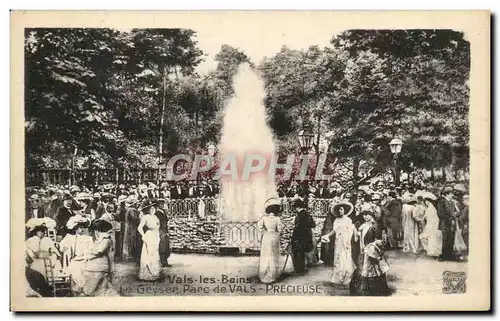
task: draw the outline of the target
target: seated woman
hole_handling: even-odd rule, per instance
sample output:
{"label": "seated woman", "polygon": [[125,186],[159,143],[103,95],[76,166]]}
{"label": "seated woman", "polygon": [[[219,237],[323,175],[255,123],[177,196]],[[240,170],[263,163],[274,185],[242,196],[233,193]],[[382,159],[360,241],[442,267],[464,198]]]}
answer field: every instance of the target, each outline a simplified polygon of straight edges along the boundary
{"label": "seated woman", "polygon": [[89,221],[84,217],[80,215],[75,215],[70,218],[67,223],[68,233],[60,243],[60,249],[63,254],[63,266],[65,269],[67,274],[71,276],[72,284],[72,291],[75,296],[82,292],[84,283],[85,257],[89,253],[92,248],[93,242],[92,237],[88,235],[87,229],[89,225]]}
{"label": "seated woman", "polygon": [[98,219],[91,222],[90,229],[94,235],[95,240],[89,253],[85,256],[86,264],[84,273],[83,296],[114,296],[118,295],[111,282],[111,263],[110,250],[112,246],[112,242],[108,232],[112,229],[112,225],[108,222],[103,220]]}
{"label": "seated woman", "polygon": [[53,240],[46,235],[47,229],[44,221],[34,222],[30,219],[29,233],[30,237],[26,241],[26,253],[32,262],[30,266],[32,270],[36,271],[43,275],[46,280],[49,272],[56,274],[61,271],[62,267],[59,260],[62,256]]}

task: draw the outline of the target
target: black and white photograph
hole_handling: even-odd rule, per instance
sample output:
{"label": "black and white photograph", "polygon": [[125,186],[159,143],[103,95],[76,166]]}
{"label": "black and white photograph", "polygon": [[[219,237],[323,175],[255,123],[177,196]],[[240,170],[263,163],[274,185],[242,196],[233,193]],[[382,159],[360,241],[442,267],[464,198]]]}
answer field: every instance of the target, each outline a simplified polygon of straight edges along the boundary
{"label": "black and white photograph", "polygon": [[[259,42],[261,31],[220,33],[202,28],[166,27],[142,28],[129,21],[130,27],[23,27],[22,78],[22,154],[23,172],[12,180],[21,181],[24,204],[16,204],[23,210],[10,213],[22,222],[13,233],[24,234],[24,244],[10,249],[22,253],[25,272],[22,293],[30,302],[46,298],[67,298],[68,305],[77,298],[249,296],[265,297],[380,297],[408,300],[429,297],[458,297],[470,294],[471,262],[483,249],[470,245],[474,237],[489,237],[488,230],[471,229],[478,219],[489,222],[489,199],[474,199],[485,204],[469,207],[474,177],[473,147],[470,116],[475,111],[490,109],[471,102],[472,36],[459,28],[347,28],[338,23],[334,28],[313,28],[310,35],[274,30]],[[489,193],[488,171],[482,188]]]}

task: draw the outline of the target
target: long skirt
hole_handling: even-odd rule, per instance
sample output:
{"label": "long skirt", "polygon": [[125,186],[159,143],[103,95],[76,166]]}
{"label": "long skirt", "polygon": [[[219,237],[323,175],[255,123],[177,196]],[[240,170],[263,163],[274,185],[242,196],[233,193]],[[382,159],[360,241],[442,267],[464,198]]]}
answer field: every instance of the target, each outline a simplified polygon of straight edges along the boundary
{"label": "long skirt", "polygon": [[352,276],[355,270],[355,264],[352,257],[352,249],[349,241],[349,245],[340,238],[336,238],[335,245],[335,254],[333,270],[332,283],[346,285],[350,284]]}
{"label": "long skirt", "polygon": [[279,233],[266,231],[263,235],[261,245],[259,267],[258,275],[261,282],[266,283],[271,283],[277,280],[280,274],[280,269],[279,260],[280,256],[279,237]]}
{"label": "long skirt", "polygon": [[85,282],[85,273],[84,275],[86,265],[85,261],[76,261],[72,260],[69,264],[67,270],[68,274],[71,275],[72,288],[72,292],[76,294],[82,293]]}
{"label": "long skirt", "polygon": [[116,290],[112,284],[110,280],[110,275],[108,272],[92,271],[85,271],[84,274],[85,283],[83,287],[83,294],[86,296],[120,296]]}
{"label": "long skirt", "polygon": [[159,249],[160,239],[158,230],[149,230],[144,234],[143,241],[143,245],[141,255],[140,265],[138,278],[142,280],[151,281],[157,280],[160,276],[161,270]]}
{"label": "long skirt", "polygon": [[360,280],[357,291],[358,295],[365,296],[386,296],[390,295],[390,291],[387,283],[386,274],[382,274],[384,275],[373,277],[361,277]]}

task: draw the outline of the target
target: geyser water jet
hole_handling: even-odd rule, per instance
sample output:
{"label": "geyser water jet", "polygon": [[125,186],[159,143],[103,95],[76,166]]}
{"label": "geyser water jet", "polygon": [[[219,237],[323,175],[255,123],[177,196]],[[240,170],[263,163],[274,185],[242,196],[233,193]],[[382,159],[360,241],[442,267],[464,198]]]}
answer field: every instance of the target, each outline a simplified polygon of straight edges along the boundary
{"label": "geyser water jet", "polygon": [[[275,180],[274,176],[268,174],[267,170],[259,171],[250,175],[246,181],[241,179],[246,156],[250,154],[260,155],[266,157],[266,165],[275,157],[275,144],[272,132],[267,123],[267,115],[264,100],[266,94],[263,80],[252,70],[248,64],[241,64],[238,71],[233,80],[234,95],[228,102],[224,111],[222,133],[219,149],[221,159],[227,159],[234,156],[237,164],[238,180],[231,175],[221,175],[221,197],[224,205],[222,213],[224,222],[256,222],[264,213],[263,205],[268,198],[277,196]],[[240,246],[237,244],[253,243],[258,242],[255,233],[246,233],[244,229],[234,229],[229,226],[225,230],[227,245]]]}

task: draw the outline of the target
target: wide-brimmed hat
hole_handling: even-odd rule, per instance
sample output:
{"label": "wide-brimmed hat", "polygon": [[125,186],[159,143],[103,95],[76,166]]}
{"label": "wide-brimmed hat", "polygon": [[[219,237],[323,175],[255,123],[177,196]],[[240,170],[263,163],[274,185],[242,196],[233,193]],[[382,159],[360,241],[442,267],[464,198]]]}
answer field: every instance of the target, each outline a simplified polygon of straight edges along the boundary
{"label": "wide-brimmed hat", "polygon": [[71,217],[70,217],[66,225],[67,228],[71,230],[72,230],[78,227],[79,226],[88,227],[88,226],[90,223],[88,219],[81,215],[75,215]]}
{"label": "wide-brimmed hat", "polygon": [[48,228],[45,226],[45,222],[43,219],[39,218],[30,218],[26,223],[26,228],[27,228],[29,232],[34,232],[37,230]]}
{"label": "wide-brimmed hat", "polygon": [[154,200],[150,199],[145,199],[141,206],[140,210],[142,211],[146,209],[150,208],[156,205],[157,204]]}
{"label": "wide-brimmed hat", "polygon": [[78,193],[75,197],[76,200],[89,200],[89,201],[93,199],[92,195],[89,193],[85,192],[82,192]]}
{"label": "wide-brimmed hat", "polygon": [[453,188],[450,186],[445,186],[442,191],[441,194],[444,195],[445,195],[449,193],[453,192]]}
{"label": "wide-brimmed hat", "polygon": [[465,185],[461,183],[458,183],[453,186],[453,188],[454,190],[462,193],[466,193],[467,191],[467,190]]}
{"label": "wide-brimmed hat", "polygon": [[431,200],[435,201],[437,199],[435,195],[428,191],[426,191],[422,193],[422,198],[425,199]]}
{"label": "wide-brimmed hat", "polygon": [[335,213],[338,207],[344,207],[345,215],[349,215],[353,212],[354,208],[354,207],[350,202],[346,200],[343,200],[338,203],[334,204],[331,208],[331,212],[334,213]]}
{"label": "wide-brimmed hat", "polygon": [[304,200],[300,198],[296,198],[293,202],[293,206],[296,208],[303,208],[303,209],[307,208],[306,204]]}
{"label": "wide-brimmed hat", "polygon": [[127,200],[127,196],[125,195],[120,195],[118,198],[117,202],[120,203],[122,203],[126,201]]}
{"label": "wide-brimmed hat", "polygon": [[277,199],[273,197],[274,198],[269,198],[264,204],[264,208],[267,213],[268,209],[269,208],[273,206],[277,206],[280,207],[281,205],[280,201]]}
{"label": "wide-brimmed hat", "polygon": [[134,195],[130,195],[125,201],[125,202],[127,206],[131,206],[137,203],[138,201],[137,197]]}
{"label": "wide-brimmed hat", "polygon": [[78,186],[74,185],[70,187],[69,190],[71,193],[80,192],[81,190]]}
{"label": "wide-brimmed hat", "polygon": [[409,204],[412,203],[416,203],[417,201],[417,199],[414,194],[410,193],[405,193],[402,199],[403,203]]}
{"label": "wide-brimmed hat", "polygon": [[97,219],[93,221],[92,221],[90,225],[90,229],[93,230],[101,232],[106,232],[110,231],[113,227],[112,224],[107,221],[101,219]]}
{"label": "wide-brimmed hat", "polygon": [[368,203],[363,203],[360,210],[361,214],[374,214],[373,207]]}

